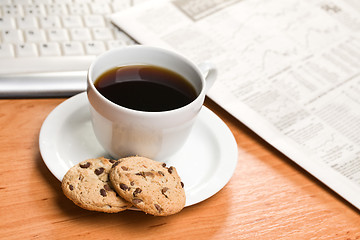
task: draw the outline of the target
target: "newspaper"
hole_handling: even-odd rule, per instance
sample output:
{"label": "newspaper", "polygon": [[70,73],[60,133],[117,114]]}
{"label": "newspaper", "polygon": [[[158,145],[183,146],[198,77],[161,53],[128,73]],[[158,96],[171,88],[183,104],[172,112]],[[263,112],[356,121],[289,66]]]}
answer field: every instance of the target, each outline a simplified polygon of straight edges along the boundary
{"label": "newspaper", "polygon": [[209,60],[215,63],[219,70],[218,80],[211,89],[208,96],[276,148],[360,210],[360,2],[356,0],[181,0],[166,1],[155,0],[113,16],[112,21],[126,31],[140,43],[168,48],[177,51],[198,63]]}

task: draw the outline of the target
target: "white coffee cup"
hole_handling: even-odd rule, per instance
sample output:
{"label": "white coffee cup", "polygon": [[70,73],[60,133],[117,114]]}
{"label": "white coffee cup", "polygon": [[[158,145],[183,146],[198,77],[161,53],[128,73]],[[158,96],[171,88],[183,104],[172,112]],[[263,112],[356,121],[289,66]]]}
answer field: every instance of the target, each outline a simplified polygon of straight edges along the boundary
{"label": "white coffee cup", "polygon": [[[91,118],[94,131],[99,142],[112,157],[117,158],[136,155],[148,157],[157,160],[166,161],[167,158],[179,150],[186,141],[197,116],[201,109],[204,101],[205,95],[216,79],[217,71],[213,65],[209,63],[203,63],[197,66],[184,57],[171,51],[159,48],[141,45],[137,45],[111,50],[97,57],[88,70],[87,85],[87,93],[90,105]],[[197,98],[190,103],[182,107],[172,110],[157,112],[150,112],[134,110],[115,104],[100,94],[94,85],[95,80],[103,73],[115,67],[130,65],[140,65],[138,64],[153,65],[169,69],[181,75],[193,85],[197,93]]]}

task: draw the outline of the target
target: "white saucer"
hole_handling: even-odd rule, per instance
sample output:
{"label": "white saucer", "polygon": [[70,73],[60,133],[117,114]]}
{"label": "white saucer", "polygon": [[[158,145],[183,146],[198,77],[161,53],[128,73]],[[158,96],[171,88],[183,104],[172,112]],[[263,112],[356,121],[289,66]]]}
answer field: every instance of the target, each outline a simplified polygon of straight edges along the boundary
{"label": "white saucer", "polygon": [[[212,196],[225,186],[232,176],[237,164],[237,144],[231,132],[222,120],[215,115],[214,113],[204,106],[201,111],[188,140],[180,151],[166,161],[168,166],[175,166],[185,186],[186,202],[186,207],[200,202]],[[85,92],[70,98],[55,108],[47,117],[42,126],[39,139],[40,151],[43,159],[48,168],[57,179],[61,180],[69,168],[81,161],[102,156],[109,157],[108,155],[98,142],[93,132],[91,122],[87,96]]]}

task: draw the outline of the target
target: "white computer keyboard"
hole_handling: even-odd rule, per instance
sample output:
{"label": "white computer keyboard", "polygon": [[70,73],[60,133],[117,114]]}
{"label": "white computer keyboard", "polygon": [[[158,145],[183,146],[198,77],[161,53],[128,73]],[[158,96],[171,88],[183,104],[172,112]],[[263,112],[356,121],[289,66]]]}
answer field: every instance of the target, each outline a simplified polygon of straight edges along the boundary
{"label": "white computer keyboard", "polygon": [[0,97],[23,96],[60,96],[71,95],[85,89],[85,81],[86,71],[95,56],[113,48],[134,44],[134,40],[110,23],[109,17],[113,13],[121,11],[135,4],[133,0],[0,0]]}

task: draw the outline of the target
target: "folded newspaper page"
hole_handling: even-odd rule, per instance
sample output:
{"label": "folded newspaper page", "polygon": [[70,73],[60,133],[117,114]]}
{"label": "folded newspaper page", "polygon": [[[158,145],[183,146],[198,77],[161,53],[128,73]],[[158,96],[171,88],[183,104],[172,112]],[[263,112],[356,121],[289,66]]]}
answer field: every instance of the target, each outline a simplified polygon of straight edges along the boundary
{"label": "folded newspaper page", "polygon": [[328,186],[360,210],[360,1],[356,0],[181,0],[166,1],[154,0],[113,16],[112,21],[126,31],[140,43],[168,48],[177,51],[198,63],[205,61],[211,61],[217,65],[219,72],[218,80],[207,95],[264,139],[303,168]]}

